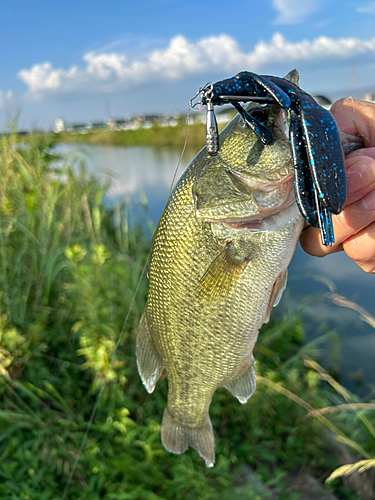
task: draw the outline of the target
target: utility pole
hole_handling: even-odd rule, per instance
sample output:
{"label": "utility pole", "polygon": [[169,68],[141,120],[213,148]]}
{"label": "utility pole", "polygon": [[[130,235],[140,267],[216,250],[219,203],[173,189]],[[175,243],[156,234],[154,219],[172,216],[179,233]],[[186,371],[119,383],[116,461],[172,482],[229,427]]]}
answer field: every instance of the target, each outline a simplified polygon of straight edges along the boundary
{"label": "utility pole", "polygon": [[107,125],[108,129],[113,130],[115,126],[113,119],[112,121],[111,108],[110,101],[108,100],[104,102],[105,116],[105,122]]}
{"label": "utility pole", "polygon": [[355,60],[353,60],[351,64],[350,79],[350,89],[351,91],[355,91],[357,86],[357,77],[356,72],[357,74],[357,68]]}

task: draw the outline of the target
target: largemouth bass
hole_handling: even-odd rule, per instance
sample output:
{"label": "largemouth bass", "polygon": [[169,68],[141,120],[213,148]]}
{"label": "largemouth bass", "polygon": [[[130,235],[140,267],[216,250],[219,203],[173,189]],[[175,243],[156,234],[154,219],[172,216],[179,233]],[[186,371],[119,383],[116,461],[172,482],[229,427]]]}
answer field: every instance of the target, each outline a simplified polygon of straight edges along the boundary
{"label": "largemouth bass", "polygon": [[147,391],[151,393],[165,369],[168,379],[168,400],[163,417],[161,435],[164,448],[174,453],[182,453],[190,446],[196,449],[210,468],[215,462],[215,445],[212,427],[208,412],[213,393],[219,385],[225,387],[243,404],[249,399],[256,387],[253,351],[261,325],[268,321],[271,309],[279,300],[287,281],[287,268],[294,252],[303,224],[293,193],[293,171],[286,113],[277,106],[260,107],[253,105],[247,111],[260,114],[276,140],[270,145],[264,146],[250,129],[244,126],[238,114],[220,134],[221,147],[218,156],[209,156],[205,148],[197,155],[178,182],[169,199],[154,236],[149,262],[149,292],[146,306],[138,329],[136,346],[138,369]]}

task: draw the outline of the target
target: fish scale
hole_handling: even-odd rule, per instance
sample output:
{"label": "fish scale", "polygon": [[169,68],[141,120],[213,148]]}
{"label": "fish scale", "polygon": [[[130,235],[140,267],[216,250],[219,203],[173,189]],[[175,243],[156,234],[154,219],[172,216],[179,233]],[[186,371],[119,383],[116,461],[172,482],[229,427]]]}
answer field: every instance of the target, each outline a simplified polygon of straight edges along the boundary
{"label": "fish scale", "polygon": [[[208,412],[212,396],[217,387],[224,386],[244,404],[255,390],[255,377],[253,351],[261,325],[268,320],[270,310],[285,286],[287,267],[294,252],[302,226],[302,220],[293,195],[293,183],[290,183],[291,198],[253,196],[263,189],[262,180],[267,182],[268,189],[274,177],[274,189],[284,193],[286,172],[292,179],[293,171],[287,137],[281,137],[269,147],[261,145],[256,135],[235,118],[221,134],[221,151],[215,158],[210,157],[205,148],[200,152],[178,182],[168,201],[155,234],[149,262],[149,295],[137,335],[137,363],[142,380],[147,390],[152,392],[165,367],[168,380],[168,399],[162,422],[162,441],[167,450],[180,454],[190,446],[196,449],[208,466],[213,466],[215,459],[213,431]],[[258,203],[271,203],[270,200],[279,200],[279,205],[261,207]],[[271,120],[277,120],[270,110]]]}

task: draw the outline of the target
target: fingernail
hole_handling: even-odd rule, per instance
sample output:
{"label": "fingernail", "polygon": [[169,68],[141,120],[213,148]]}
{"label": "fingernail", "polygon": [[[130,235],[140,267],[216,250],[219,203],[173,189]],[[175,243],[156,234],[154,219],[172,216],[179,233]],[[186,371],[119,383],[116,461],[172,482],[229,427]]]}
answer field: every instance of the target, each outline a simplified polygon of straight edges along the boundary
{"label": "fingernail", "polygon": [[374,211],[375,209],[375,189],[371,190],[366,196],[363,197],[361,201],[364,208],[369,211]]}
{"label": "fingernail", "polygon": [[350,193],[354,193],[367,186],[372,181],[373,177],[373,173],[370,167],[366,163],[362,162],[356,162],[353,167],[349,168],[347,173],[348,179],[348,189]]}

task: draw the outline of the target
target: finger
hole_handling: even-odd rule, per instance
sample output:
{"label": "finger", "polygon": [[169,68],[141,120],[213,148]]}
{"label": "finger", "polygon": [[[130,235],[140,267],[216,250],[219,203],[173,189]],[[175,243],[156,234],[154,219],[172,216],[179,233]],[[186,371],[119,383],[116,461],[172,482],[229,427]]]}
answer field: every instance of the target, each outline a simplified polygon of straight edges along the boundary
{"label": "finger", "polygon": [[370,225],[375,221],[375,189],[373,189],[362,198],[346,207],[343,212],[332,217],[335,239],[335,244],[331,247],[325,247],[321,242],[319,232],[312,231],[308,228],[302,232],[300,240],[302,248],[309,254],[321,257],[340,250],[340,246],[348,239]]}
{"label": "finger", "polygon": [[375,221],[372,224],[349,238],[343,243],[343,247],[346,254],[351,258],[366,272],[371,273],[375,273]]}
{"label": "finger", "polygon": [[[353,209],[348,210],[349,206],[363,198],[375,188],[375,160],[366,156],[351,156],[346,162],[348,181],[348,198],[344,212],[349,214],[349,220],[352,219],[352,225],[345,228],[343,226],[347,222],[346,218],[342,219],[336,220],[337,216],[333,216],[333,220],[336,242],[333,247],[328,248],[322,245],[319,231],[311,227],[304,230],[301,236],[301,245],[306,252],[312,255],[321,256],[342,250],[341,242],[345,239],[362,228],[360,227],[354,227],[362,218],[363,207],[360,203],[351,208]],[[364,220],[368,220],[367,216]]]}
{"label": "finger", "polygon": [[375,159],[365,156],[360,156],[356,155],[346,159],[346,163],[348,182],[348,195],[346,205],[347,206],[358,200],[364,196],[375,187]]}
{"label": "finger", "polygon": [[[310,255],[318,257],[322,257],[326,255],[326,252],[323,251],[323,246],[321,240],[320,230],[309,226],[302,231],[299,241],[301,246],[304,251]],[[335,253],[337,247],[330,247],[331,253]]]}
{"label": "finger", "polygon": [[375,147],[375,129],[374,125],[375,121],[375,104],[369,102],[357,100],[350,98],[344,98],[334,103],[331,108],[331,112],[335,118],[337,124],[340,130],[346,133],[360,136],[363,138],[365,147]]}
{"label": "finger", "polygon": [[369,157],[375,159],[375,147],[369,147],[367,148],[362,148],[354,151],[348,155],[346,156],[346,160],[354,157],[363,156]]}

